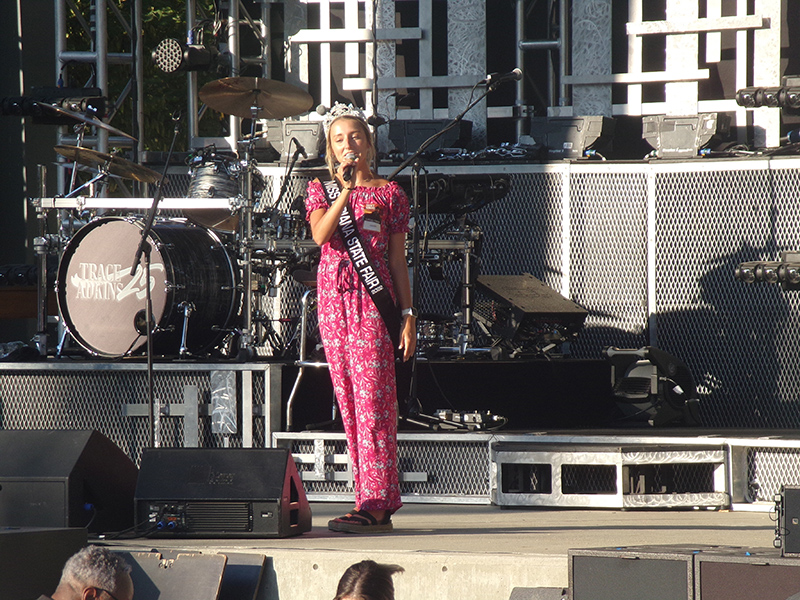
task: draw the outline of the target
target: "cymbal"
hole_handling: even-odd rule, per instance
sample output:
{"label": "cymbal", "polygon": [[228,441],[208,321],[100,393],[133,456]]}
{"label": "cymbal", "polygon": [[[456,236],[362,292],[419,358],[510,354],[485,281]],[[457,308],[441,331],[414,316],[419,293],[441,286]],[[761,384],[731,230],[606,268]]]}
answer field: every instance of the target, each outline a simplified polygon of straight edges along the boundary
{"label": "cymbal", "polygon": [[148,168],[123,158],[91,149],[57,144],[54,148],[57,153],[74,162],[93,167],[103,167],[111,174],[147,183],[156,183],[161,177],[159,173]]}
{"label": "cymbal", "polygon": [[104,122],[77,112],[67,110],[57,106],[41,102],[36,102],[37,105],[60,115],[66,116],[90,125],[93,126],[102,128],[116,135],[126,137],[134,141],[138,139]]}
{"label": "cymbal", "polygon": [[308,93],[288,83],[253,77],[229,77],[207,83],[198,91],[201,101],[219,112],[243,118],[252,118],[254,107],[256,110],[255,118],[279,119],[307,112],[313,106],[313,99]]}

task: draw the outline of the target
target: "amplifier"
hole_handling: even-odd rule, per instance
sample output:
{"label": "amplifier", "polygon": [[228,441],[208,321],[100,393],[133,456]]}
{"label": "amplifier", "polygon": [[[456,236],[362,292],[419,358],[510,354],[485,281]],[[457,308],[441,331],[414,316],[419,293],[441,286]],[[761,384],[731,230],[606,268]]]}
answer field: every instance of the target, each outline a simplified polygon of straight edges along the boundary
{"label": "amplifier", "polygon": [[150,449],[143,453],[135,496],[137,533],[153,537],[195,537],[220,538],[249,537],[256,538],[287,537],[301,534],[311,529],[311,513],[303,486],[290,452],[286,449],[224,449],[177,448],[173,449]]}
{"label": "amplifier", "polygon": [[775,545],[780,547],[782,556],[793,557],[800,557],[800,487],[786,485],[781,488],[780,497],[776,504],[776,509],[778,514]]}

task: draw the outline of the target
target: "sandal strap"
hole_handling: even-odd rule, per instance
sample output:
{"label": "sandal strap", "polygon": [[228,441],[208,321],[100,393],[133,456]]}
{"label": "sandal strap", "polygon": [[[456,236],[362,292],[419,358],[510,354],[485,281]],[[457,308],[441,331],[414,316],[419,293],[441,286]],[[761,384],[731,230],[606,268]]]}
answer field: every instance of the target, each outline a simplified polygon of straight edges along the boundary
{"label": "sandal strap", "polygon": [[380,522],[369,512],[365,510],[359,510],[335,519],[334,522],[341,523],[346,523],[361,526],[372,526],[385,525],[391,522],[391,516],[388,512],[385,517]]}
{"label": "sandal strap", "polygon": [[360,510],[353,513],[353,517],[360,518],[367,521],[367,524],[372,526],[382,524],[386,523],[379,523],[378,521],[372,514],[365,510]]}
{"label": "sandal strap", "polygon": [[371,526],[378,525],[378,521],[369,513],[365,511],[356,511],[352,513],[338,518],[333,521],[337,522],[363,526]]}

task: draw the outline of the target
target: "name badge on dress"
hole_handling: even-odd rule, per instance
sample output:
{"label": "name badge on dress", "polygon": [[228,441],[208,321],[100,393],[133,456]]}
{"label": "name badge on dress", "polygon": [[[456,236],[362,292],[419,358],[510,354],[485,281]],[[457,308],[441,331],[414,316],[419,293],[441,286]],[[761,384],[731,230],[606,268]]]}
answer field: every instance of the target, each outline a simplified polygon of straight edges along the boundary
{"label": "name badge on dress", "polygon": [[381,227],[380,210],[375,204],[369,203],[364,206],[363,229],[367,231],[378,233],[381,231]]}

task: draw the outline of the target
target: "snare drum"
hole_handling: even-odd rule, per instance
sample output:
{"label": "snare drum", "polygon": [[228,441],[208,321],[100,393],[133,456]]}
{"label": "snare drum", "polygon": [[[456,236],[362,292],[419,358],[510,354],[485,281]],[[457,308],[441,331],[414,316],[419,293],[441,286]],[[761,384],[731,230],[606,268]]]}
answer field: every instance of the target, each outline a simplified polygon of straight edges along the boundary
{"label": "snare drum", "polygon": [[[59,266],[56,288],[59,309],[68,331],[79,344],[93,354],[108,357],[119,357],[141,351],[146,343],[146,277],[143,260],[134,277],[130,276],[131,267],[143,230],[143,221],[109,217],[95,220],[78,231],[67,246]],[[202,354],[220,343],[232,326],[238,314],[240,299],[232,260],[217,234],[206,229],[189,225],[182,221],[167,220],[155,223],[148,237],[151,247],[150,286],[155,327],[153,335],[153,354],[174,355],[179,354],[184,318],[183,303],[191,303],[194,308],[188,320],[186,347],[191,354]]]}

